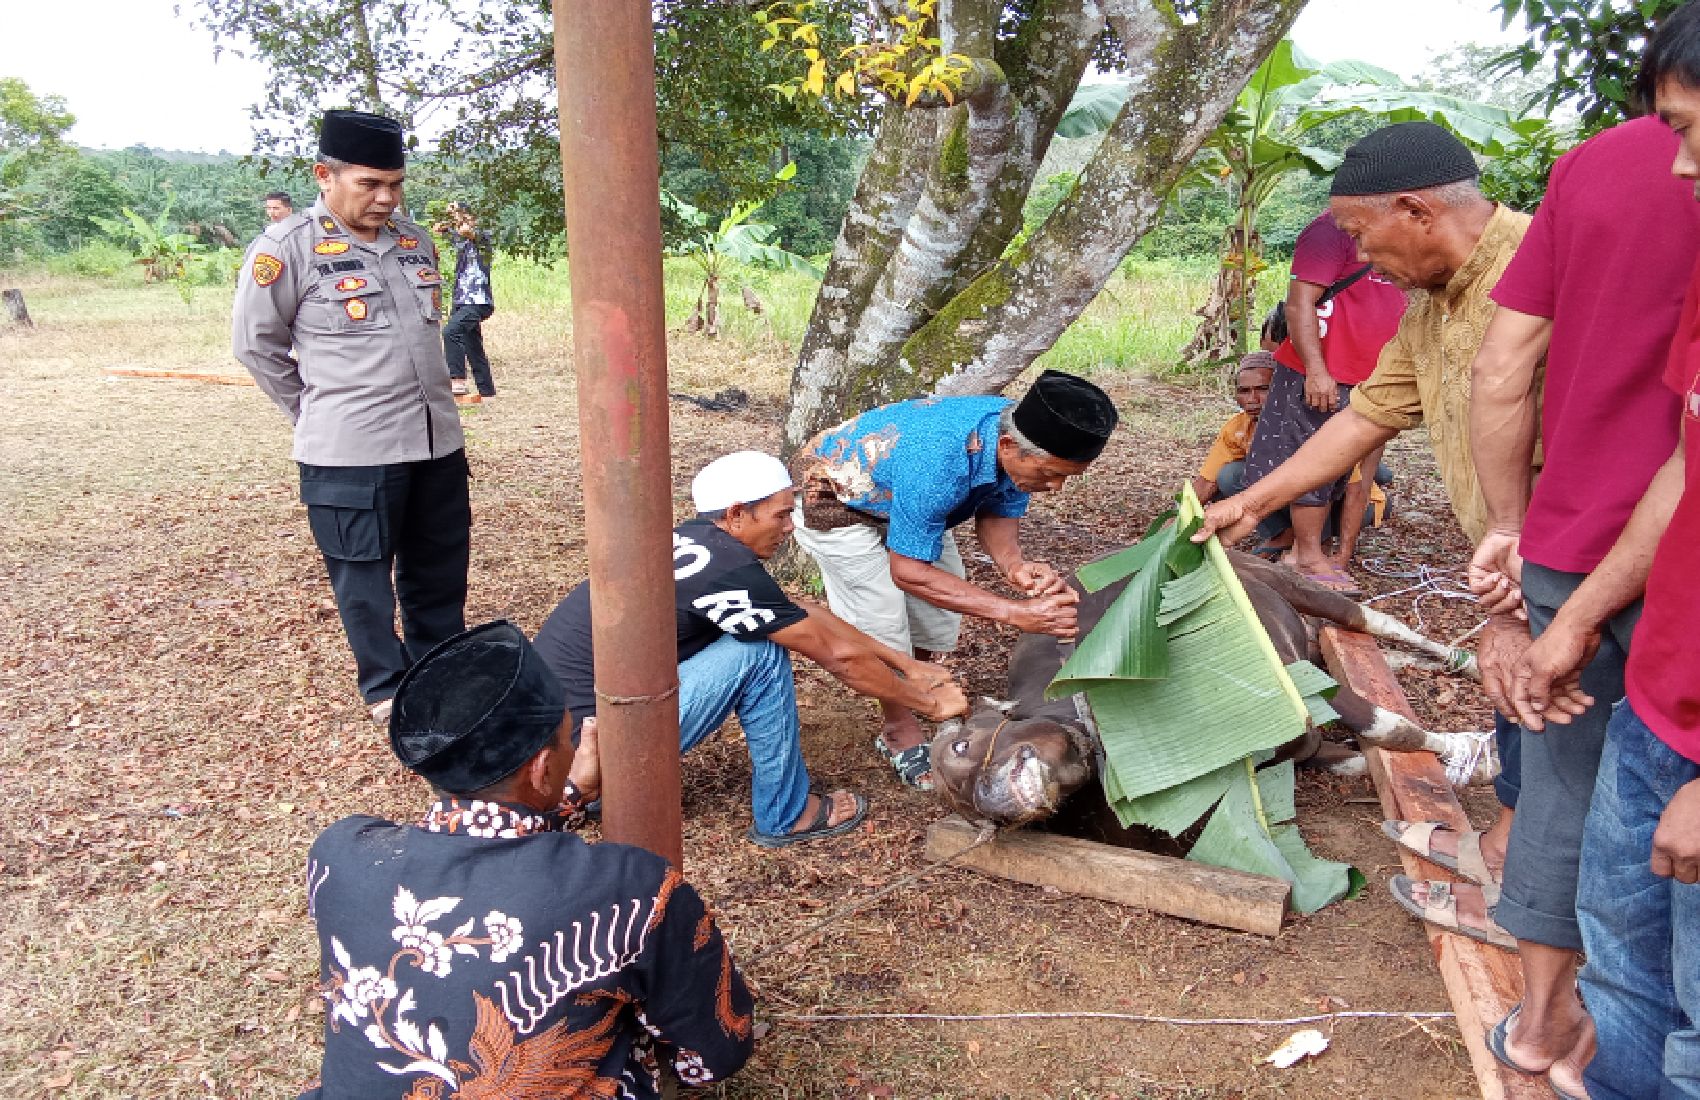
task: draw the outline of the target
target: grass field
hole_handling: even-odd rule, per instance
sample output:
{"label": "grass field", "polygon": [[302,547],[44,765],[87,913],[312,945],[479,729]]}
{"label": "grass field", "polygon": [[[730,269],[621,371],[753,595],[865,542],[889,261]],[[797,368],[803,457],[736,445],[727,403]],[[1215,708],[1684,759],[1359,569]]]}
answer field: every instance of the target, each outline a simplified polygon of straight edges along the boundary
{"label": "grass field", "polygon": [[[0,597],[0,885],[8,907],[0,935],[0,1097],[284,1100],[314,1078],[323,1026],[317,951],[300,881],[305,851],[318,830],[352,812],[412,820],[425,792],[396,763],[353,692],[352,666],[297,496],[286,421],[250,386],[108,378],[113,365],[239,373],[228,353],[228,289],[199,288],[186,306],[172,289],[38,271],[0,276],[25,290],[38,327],[0,330],[8,422],[0,435],[0,564],[9,580]],[[684,770],[686,872],[716,908],[774,1026],[745,1073],[711,1094],[726,1097],[1222,1100],[1243,1097],[1456,1097],[1474,1091],[1454,1028],[1444,1022],[1351,1021],[1333,1030],[1327,1056],[1281,1072],[1259,1062],[1286,1034],[1281,1028],[1173,1029],[1082,1022],[975,1024],[786,1022],[781,1013],[1102,1010],[1186,1016],[1288,1016],[1340,1007],[1432,1012],[1445,1004],[1423,934],[1387,898],[1383,883],[1399,864],[1379,833],[1366,782],[1309,776],[1298,790],[1308,840],[1320,855],[1353,861],[1373,882],[1365,897],[1294,921],[1273,941],[946,870],[838,923],[819,941],[760,957],[825,913],[919,867],[925,827],[944,813],[936,799],[899,789],[870,749],[874,710],[808,665],[798,667],[806,757],[820,787],[847,786],[871,797],[871,824],[836,843],[767,854],[748,845],[748,760],[734,728],[691,754]],[[487,326],[501,397],[465,411],[475,519],[469,622],[507,616],[530,631],[586,570],[565,272],[506,262],[497,271],[498,312]],[[1029,546],[1066,569],[1135,538],[1196,463],[1231,406],[1197,387],[1151,381],[1192,330],[1187,313],[1207,273],[1144,265],[1125,270],[1052,356],[1103,381],[1124,412],[1124,426],[1093,473],[1034,506]],[[809,285],[755,274],[752,283],[773,308],[775,335],[733,305],[720,341],[672,334],[671,388],[702,393],[738,384],[757,399],[737,416],[676,404],[671,423],[675,501],[704,457],[739,447],[773,447]],[[971,694],[999,692],[1010,632],[970,623],[954,667]],[[1421,442],[1395,449],[1405,515],[1445,515]],[[1443,729],[1486,721],[1485,707],[1454,701],[1452,682],[1408,679],[1419,716]],[[1433,561],[1457,560],[1465,548],[1432,520],[1368,539],[1369,553],[1388,553],[1396,536]],[[669,262],[669,323],[676,331],[695,296],[687,264]],[[990,580],[972,539],[964,542],[969,567]]]}

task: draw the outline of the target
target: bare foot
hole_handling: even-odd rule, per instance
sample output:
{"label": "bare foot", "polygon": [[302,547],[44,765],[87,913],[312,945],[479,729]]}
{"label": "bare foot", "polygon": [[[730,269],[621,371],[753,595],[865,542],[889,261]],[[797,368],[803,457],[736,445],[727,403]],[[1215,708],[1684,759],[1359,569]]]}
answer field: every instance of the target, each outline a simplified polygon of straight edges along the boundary
{"label": "bare foot", "polygon": [[1594,1055],[1596,1046],[1595,1028],[1591,1018],[1584,1011],[1582,1028],[1578,1039],[1570,1051],[1551,1065],[1547,1074],[1549,1081],[1554,1088],[1569,1096],[1588,1097],[1583,1078],[1583,1071]]}
{"label": "bare foot", "polygon": [[[851,792],[844,790],[836,790],[827,796],[832,802],[826,825],[830,827],[839,825],[853,817],[856,811],[855,799]],[[811,793],[806,800],[804,811],[788,830],[792,833],[802,832],[813,821],[817,813],[821,796]]]}

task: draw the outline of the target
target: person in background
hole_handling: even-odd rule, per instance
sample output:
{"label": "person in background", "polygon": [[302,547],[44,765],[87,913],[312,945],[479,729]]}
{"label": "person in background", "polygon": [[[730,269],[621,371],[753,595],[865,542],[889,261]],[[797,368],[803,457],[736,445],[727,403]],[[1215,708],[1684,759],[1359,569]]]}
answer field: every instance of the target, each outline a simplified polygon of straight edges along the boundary
{"label": "person in background", "polygon": [[274,191],[264,196],[264,208],[269,223],[276,223],[282,221],[294,213],[294,208],[292,198],[286,191]]}
{"label": "person in background", "polygon": [[[1287,334],[1273,354],[1278,364],[1246,463],[1245,483],[1251,486],[1291,456],[1341,408],[1354,387],[1372,374],[1383,346],[1394,336],[1406,306],[1406,295],[1359,258],[1357,246],[1325,210],[1302,232],[1296,242],[1284,312]],[[1352,558],[1375,480],[1361,476],[1362,471],[1378,472],[1381,450],[1376,448],[1347,476],[1300,494],[1286,507],[1292,533],[1290,550],[1285,558],[1295,570],[1316,583],[1354,596],[1360,592],[1344,566]],[[1324,550],[1325,535],[1335,503],[1341,503],[1338,525],[1339,549],[1332,558]]]}
{"label": "person in background", "polygon": [[489,234],[480,228],[471,213],[460,203],[450,203],[447,208],[447,220],[432,226],[435,233],[452,236],[455,250],[455,276],[452,297],[452,312],[442,331],[445,358],[452,382],[452,390],[457,397],[468,395],[466,376],[469,364],[479,399],[492,398],[496,392],[481,326],[494,312],[493,291],[491,277],[491,244]]}

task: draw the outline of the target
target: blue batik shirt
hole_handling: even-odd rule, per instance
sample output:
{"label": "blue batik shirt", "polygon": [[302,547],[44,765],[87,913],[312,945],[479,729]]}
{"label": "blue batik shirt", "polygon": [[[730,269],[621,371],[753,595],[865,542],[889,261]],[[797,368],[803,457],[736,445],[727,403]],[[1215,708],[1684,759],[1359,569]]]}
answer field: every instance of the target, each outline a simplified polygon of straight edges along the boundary
{"label": "blue batik shirt", "polygon": [[890,551],[922,561],[936,562],[941,555],[944,532],[976,516],[1021,517],[1027,512],[1028,494],[1018,490],[996,461],[1000,414],[1012,403],[1003,397],[927,397],[879,407],[824,432],[812,448],[839,501],[848,508],[888,521],[886,544]]}

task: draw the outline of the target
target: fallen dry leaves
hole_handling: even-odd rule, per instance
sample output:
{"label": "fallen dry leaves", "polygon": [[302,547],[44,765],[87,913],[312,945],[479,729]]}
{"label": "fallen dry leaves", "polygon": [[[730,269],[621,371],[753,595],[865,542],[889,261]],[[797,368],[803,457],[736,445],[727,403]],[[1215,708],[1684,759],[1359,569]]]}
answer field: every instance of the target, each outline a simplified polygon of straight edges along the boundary
{"label": "fallen dry leaves", "polygon": [[[415,814],[425,791],[396,765],[353,694],[351,666],[295,491],[284,422],[254,390],[180,382],[104,380],[112,362],[224,370],[222,303],[207,291],[186,314],[171,294],[58,283],[30,290],[39,330],[0,335],[9,401],[0,449],[6,583],[0,630],[0,885],[8,902],[0,958],[8,1009],[0,1014],[0,1094],[9,1097],[290,1097],[315,1075],[323,1009],[301,882],[304,852],[318,830],[347,813]],[[980,1011],[1108,1007],[1202,1015],[1303,1012],[1328,998],[1383,1008],[1444,1008],[1423,937],[1379,890],[1398,863],[1364,807],[1345,804],[1364,784],[1311,778],[1300,785],[1303,820],[1321,854],[1355,860],[1373,880],[1368,897],[1298,921],[1272,942],[947,870],[835,925],[830,934],[764,960],[749,975],[772,1011]],[[1456,1043],[1374,1022],[1340,1029],[1328,1054],[1271,1079],[1257,1067],[1269,1035],[1071,1025],[777,1024],[725,1096],[1101,1096],[1386,1095],[1388,1076],[1420,1064],[1407,1094],[1455,1097],[1473,1089]],[[900,790],[870,750],[873,711],[810,667],[800,671],[808,758],[820,784],[865,790],[875,803],[871,826],[836,844],[767,854],[746,845],[748,764],[733,729],[692,755],[685,768],[686,871],[719,911],[737,952],[751,959],[833,908],[917,866],[926,825],[942,813],[933,800]],[[467,412],[476,520],[470,620],[507,616],[532,629],[584,571],[573,408],[558,317],[503,313],[488,326],[502,397]],[[1200,456],[1218,413],[1190,391],[1125,381],[1114,385],[1130,424],[1095,473],[1037,507],[1030,548],[1067,568],[1135,536]],[[785,369],[775,350],[691,341],[675,345],[676,374],[701,393],[735,382],[755,393],[755,405],[736,416],[675,409],[675,485],[715,452],[774,443]],[[999,692],[1008,632],[974,625],[952,663],[973,692]],[[1418,713],[1447,729],[1479,724],[1486,710],[1451,681],[1410,678]],[[1447,513],[1418,440],[1395,449],[1403,506],[1443,519]],[[1440,521],[1370,536],[1375,551],[1431,545],[1435,556],[1461,561],[1461,538]]]}

